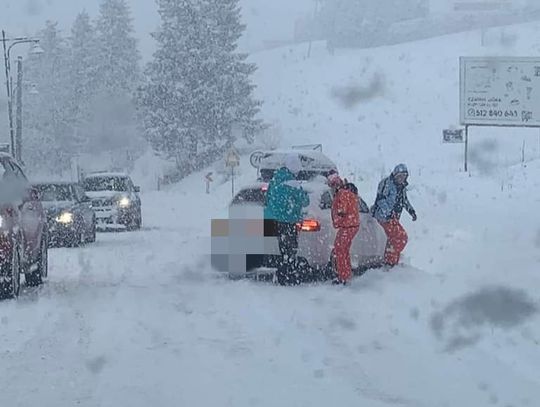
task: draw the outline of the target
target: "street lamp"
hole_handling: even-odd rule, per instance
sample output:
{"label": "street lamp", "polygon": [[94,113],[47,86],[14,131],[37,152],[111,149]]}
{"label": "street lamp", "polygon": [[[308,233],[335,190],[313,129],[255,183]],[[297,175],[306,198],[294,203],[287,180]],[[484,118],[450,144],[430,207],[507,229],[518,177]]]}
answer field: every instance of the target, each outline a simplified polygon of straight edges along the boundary
{"label": "street lamp", "polygon": [[41,55],[45,53],[45,50],[39,45],[39,40],[37,40],[38,42],[35,42],[30,51],[30,55],[34,55],[37,56]]}
{"label": "street lamp", "polygon": [[39,44],[40,40],[35,38],[21,37],[10,39],[6,38],[6,34],[4,30],[2,32],[2,37],[0,40],[3,44],[4,58],[6,81],[6,85],[8,101],[8,113],[10,132],[10,136],[11,154],[20,160],[20,154],[16,150],[15,134],[13,120],[13,90],[11,80],[11,75],[10,54],[13,47],[20,44],[31,43],[33,45],[30,51],[31,55],[40,55],[45,52]]}

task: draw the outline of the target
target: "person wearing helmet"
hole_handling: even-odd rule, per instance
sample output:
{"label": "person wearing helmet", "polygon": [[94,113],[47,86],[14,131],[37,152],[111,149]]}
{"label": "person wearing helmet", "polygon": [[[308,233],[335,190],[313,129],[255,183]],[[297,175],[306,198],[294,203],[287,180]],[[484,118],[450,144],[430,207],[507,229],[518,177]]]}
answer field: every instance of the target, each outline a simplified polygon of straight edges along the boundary
{"label": "person wearing helmet", "polygon": [[308,195],[296,181],[296,176],[302,169],[301,162],[297,156],[292,156],[288,158],[283,167],[276,171],[268,187],[265,211],[265,219],[275,222],[278,236],[280,252],[282,256],[281,266],[278,271],[278,281],[283,284],[289,278],[286,274],[292,269],[294,269],[298,244],[298,237],[297,224],[303,220],[303,211],[310,203]]}
{"label": "person wearing helmet", "polygon": [[407,196],[407,190],[409,173],[406,164],[398,164],[389,177],[382,180],[379,186],[376,200],[372,210],[373,215],[385,230],[388,240],[384,260],[386,265],[393,267],[399,264],[401,255],[408,242],[408,236],[400,221],[401,215],[404,209],[411,215],[413,221],[417,221],[417,215]]}
{"label": "person wearing helmet", "polygon": [[360,216],[358,191],[354,184],[343,181],[339,176],[334,175],[329,178],[328,183],[334,190],[335,194],[332,206],[332,217],[333,225],[337,230],[334,247],[334,251],[337,273],[337,278],[333,284],[346,284],[352,279],[352,270],[350,252],[352,243],[360,228]]}

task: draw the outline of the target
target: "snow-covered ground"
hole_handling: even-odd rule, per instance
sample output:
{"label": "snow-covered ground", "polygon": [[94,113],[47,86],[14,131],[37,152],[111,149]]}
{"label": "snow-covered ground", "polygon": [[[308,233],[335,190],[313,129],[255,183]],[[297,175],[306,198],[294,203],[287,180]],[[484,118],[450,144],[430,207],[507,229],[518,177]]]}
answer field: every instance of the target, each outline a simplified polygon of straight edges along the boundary
{"label": "snow-covered ground", "polygon": [[[52,249],[49,282],[39,290],[26,290],[19,300],[0,303],[0,406],[215,406],[326,406],[338,403],[345,406],[536,406],[540,404],[540,297],[538,293],[540,254],[540,165],[531,149],[527,167],[521,166],[512,145],[521,146],[523,137],[538,137],[513,130],[497,136],[496,148],[477,150],[471,176],[460,172],[460,148],[440,144],[441,129],[458,121],[457,56],[480,54],[534,54],[536,26],[514,28],[519,35],[513,48],[480,48],[476,32],[377,50],[347,51],[330,58],[323,47],[316,47],[310,60],[303,59],[304,48],[283,49],[254,56],[261,67],[257,78],[267,120],[279,121],[285,144],[323,142],[327,153],[355,178],[366,201],[372,201],[377,181],[399,160],[411,164],[412,199],[418,208],[419,222],[405,221],[411,238],[404,265],[393,273],[371,272],[344,288],[323,285],[285,288],[249,281],[228,281],[208,268],[210,218],[224,216],[231,185],[214,185],[210,195],[205,195],[203,174],[195,174],[167,191],[143,193],[145,229],[137,233],[101,234],[96,244],[82,249]],[[357,104],[340,105],[341,86],[367,85],[376,72],[375,92]],[[255,174],[244,159],[238,183],[248,183]],[[472,146],[492,145],[489,134],[477,132]]]}

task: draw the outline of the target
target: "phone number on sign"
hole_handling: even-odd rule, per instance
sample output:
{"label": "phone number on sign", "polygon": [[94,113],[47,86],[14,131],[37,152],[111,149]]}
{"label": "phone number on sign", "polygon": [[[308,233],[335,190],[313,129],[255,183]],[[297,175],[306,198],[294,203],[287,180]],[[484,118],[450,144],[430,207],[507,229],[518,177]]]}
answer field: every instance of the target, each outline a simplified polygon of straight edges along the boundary
{"label": "phone number on sign", "polygon": [[467,111],[469,117],[504,118],[519,118],[518,110],[508,110],[504,111],[502,110],[498,110],[476,109],[472,108]]}

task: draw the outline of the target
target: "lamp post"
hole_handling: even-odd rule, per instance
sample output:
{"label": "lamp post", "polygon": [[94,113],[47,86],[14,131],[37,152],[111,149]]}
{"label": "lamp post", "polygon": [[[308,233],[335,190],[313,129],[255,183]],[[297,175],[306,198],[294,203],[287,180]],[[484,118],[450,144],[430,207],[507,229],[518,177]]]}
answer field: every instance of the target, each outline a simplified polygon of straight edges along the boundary
{"label": "lamp post", "polygon": [[[44,51],[39,45],[39,39],[34,38],[20,37],[11,39],[7,38],[4,29],[2,32],[2,37],[0,40],[3,44],[4,58],[7,94],[8,100],[8,114],[10,133],[10,138],[11,154],[15,157],[20,159],[19,155],[16,150],[16,146],[15,133],[13,119],[13,91],[11,75],[10,54],[14,46],[21,44],[30,43],[34,44],[30,52],[32,55],[40,55],[44,53]],[[22,81],[22,69],[18,76]]]}

